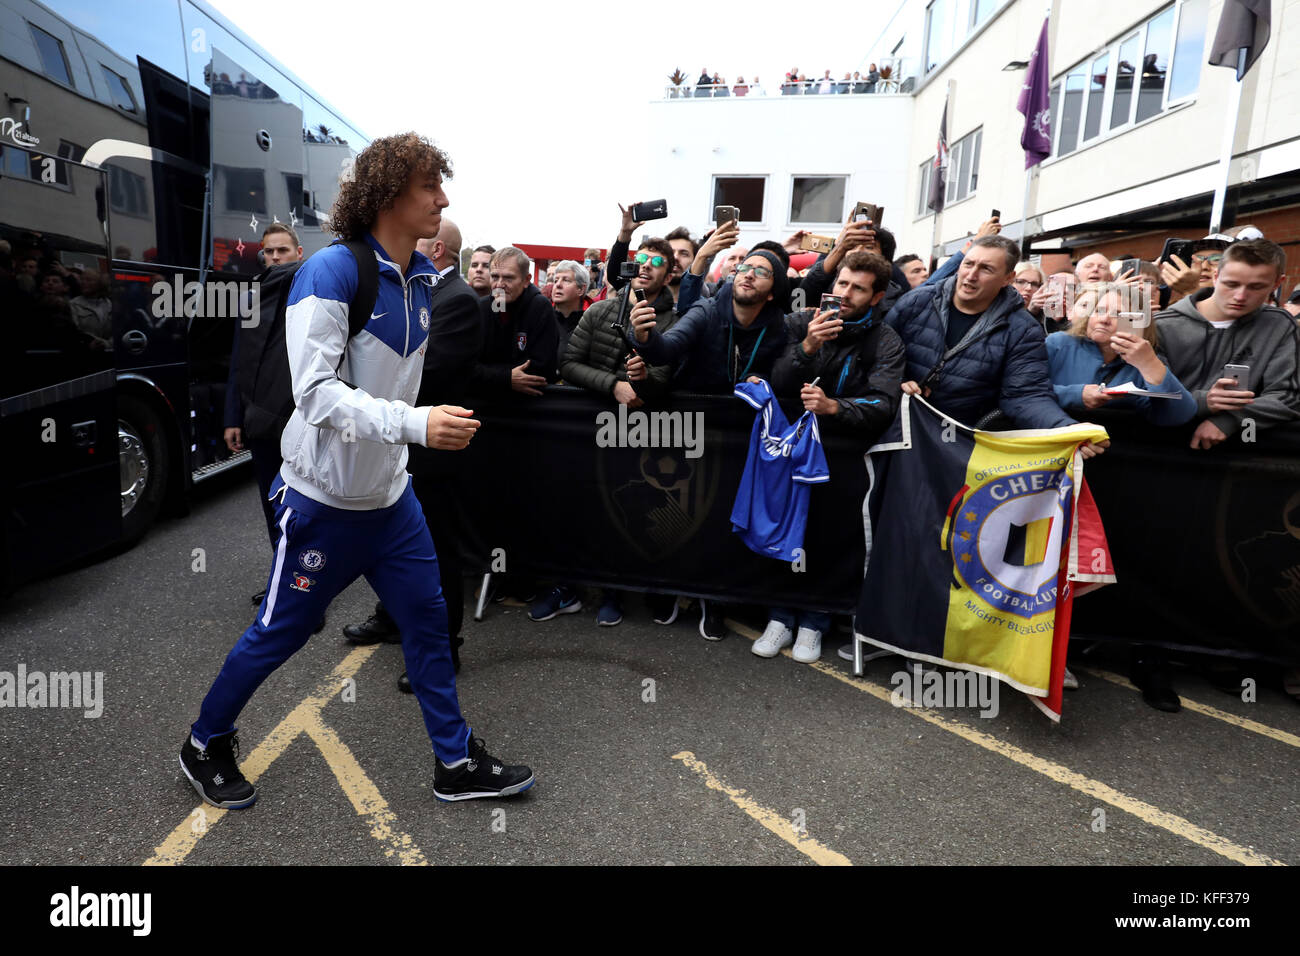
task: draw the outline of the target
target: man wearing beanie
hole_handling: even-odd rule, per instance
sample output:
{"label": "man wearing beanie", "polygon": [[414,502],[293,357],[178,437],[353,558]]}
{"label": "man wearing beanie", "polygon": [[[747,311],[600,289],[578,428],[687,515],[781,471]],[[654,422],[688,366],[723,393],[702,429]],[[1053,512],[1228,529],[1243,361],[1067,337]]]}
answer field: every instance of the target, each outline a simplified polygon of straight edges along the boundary
{"label": "man wearing beanie", "polygon": [[751,375],[768,378],[775,358],[783,351],[785,343],[784,305],[788,297],[788,279],[778,255],[765,249],[752,252],[737,268],[733,282],[724,284],[713,298],[699,300],[664,334],[657,332],[653,318],[633,323],[629,332],[634,344],[649,365],[682,365],[673,383],[676,388],[687,391],[715,394],[730,394],[736,384]]}

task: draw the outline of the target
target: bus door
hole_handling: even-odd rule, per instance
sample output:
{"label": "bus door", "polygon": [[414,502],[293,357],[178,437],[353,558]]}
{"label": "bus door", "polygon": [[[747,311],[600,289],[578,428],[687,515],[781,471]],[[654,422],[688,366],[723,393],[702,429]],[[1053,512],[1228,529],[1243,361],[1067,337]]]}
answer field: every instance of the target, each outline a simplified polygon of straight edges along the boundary
{"label": "bus door", "polygon": [[105,212],[106,181],[103,171],[5,141],[0,150],[0,234],[10,269],[0,269],[0,446],[4,449],[0,480],[3,510],[0,579],[10,584],[79,558],[120,538],[122,528],[124,463],[120,466],[109,248]]}

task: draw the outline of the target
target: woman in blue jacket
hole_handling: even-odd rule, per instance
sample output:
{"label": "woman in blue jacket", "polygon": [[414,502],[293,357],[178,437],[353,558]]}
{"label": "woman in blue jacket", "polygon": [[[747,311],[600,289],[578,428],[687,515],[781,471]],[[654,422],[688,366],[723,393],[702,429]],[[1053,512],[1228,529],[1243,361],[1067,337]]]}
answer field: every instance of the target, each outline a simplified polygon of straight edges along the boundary
{"label": "woman in blue jacket", "polygon": [[[1196,401],[1156,354],[1157,335],[1154,321],[1130,334],[1116,331],[1123,298],[1117,288],[1085,289],[1075,302],[1070,330],[1051,334],[1046,339],[1050,375],[1058,403],[1066,411],[1090,410],[1108,405],[1136,411],[1154,425],[1183,425],[1196,414]],[[1142,395],[1112,396],[1103,391],[1129,382],[1144,390],[1172,396],[1168,398],[1155,398]]]}

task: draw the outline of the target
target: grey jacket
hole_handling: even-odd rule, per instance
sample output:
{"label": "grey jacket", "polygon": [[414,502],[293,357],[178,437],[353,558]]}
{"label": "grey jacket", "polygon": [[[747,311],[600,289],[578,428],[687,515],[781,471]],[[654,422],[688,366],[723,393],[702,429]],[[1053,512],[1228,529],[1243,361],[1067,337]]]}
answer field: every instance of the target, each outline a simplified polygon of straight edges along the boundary
{"label": "grey jacket", "polygon": [[[1260,428],[1300,419],[1300,332],[1294,319],[1284,310],[1269,305],[1233,322],[1228,329],[1215,329],[1196,309],[1196,303],[1213,294],[1211,289],[1182,299],[1156,316],[1157,331],[1170,368],[1196,399],[1199,418],[1207,418],[1229,437],[1238,432],[1245,418],[1253,419]],[[1240,386],[1255,393],[1254,401],[1240,410],[1212,413],[1205,402],[1209,390],[1221,376],[1225,364],[1245,365],[1251,369]]]}

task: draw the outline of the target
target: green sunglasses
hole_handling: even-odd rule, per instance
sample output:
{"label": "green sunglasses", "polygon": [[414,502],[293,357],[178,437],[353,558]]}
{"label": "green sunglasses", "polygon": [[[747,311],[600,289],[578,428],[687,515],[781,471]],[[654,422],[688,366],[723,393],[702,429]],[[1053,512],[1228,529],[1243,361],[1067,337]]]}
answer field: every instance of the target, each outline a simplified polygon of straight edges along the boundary
{"label": "green sunglasses", "polygon": [[637,253],[634,259],[635,263],[639,265],[649,262],[652,267],[662,267],[667,261],[665,257],[661,255],[657,255],[651,256],[645,253]]}

